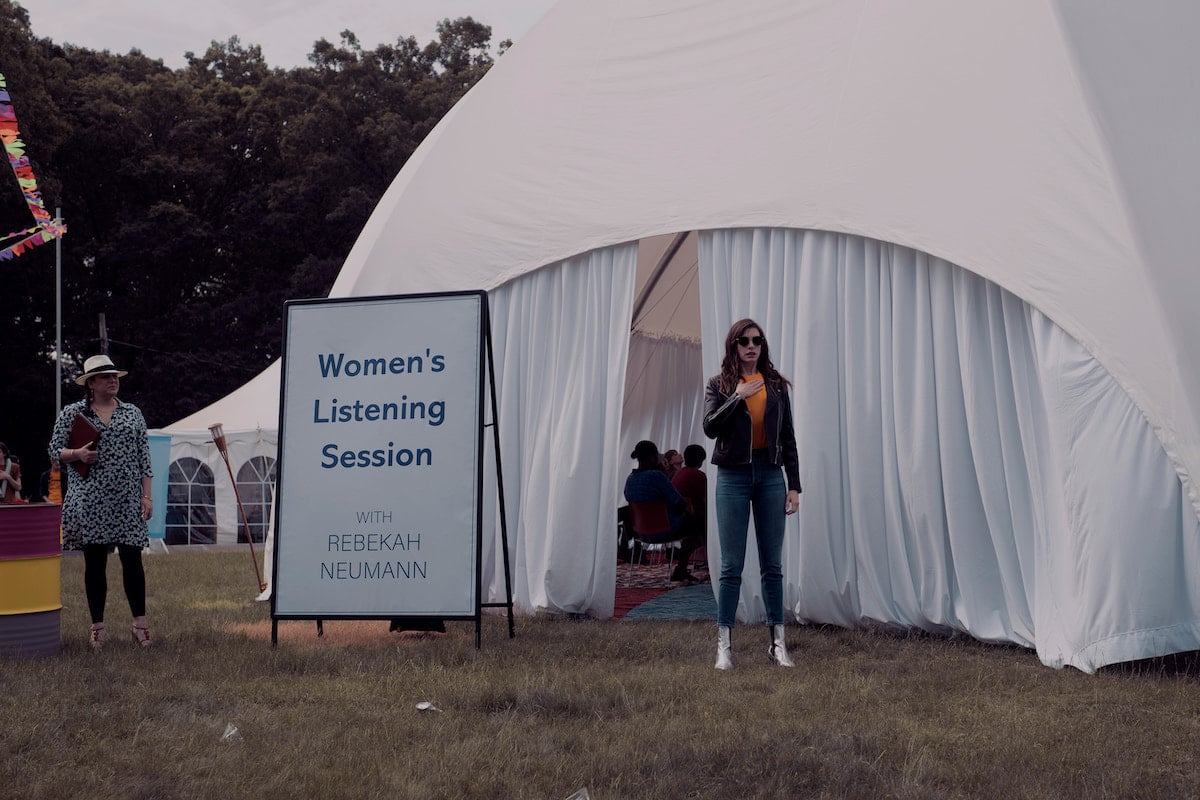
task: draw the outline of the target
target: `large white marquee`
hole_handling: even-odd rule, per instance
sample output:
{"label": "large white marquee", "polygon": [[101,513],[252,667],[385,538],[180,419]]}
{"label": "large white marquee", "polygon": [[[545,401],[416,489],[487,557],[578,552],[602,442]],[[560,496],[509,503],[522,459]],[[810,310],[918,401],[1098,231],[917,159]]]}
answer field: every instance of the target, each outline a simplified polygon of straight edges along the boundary
{"label": "large white marquee", "polygon": [[[1026,644],[1048,664],[1085,668],[1200,647],[1200,322],[1195,220],[1200,219],[1200,98],[1192,87],[1200,62],[1190,34],[1200,29],[1200,7],[1183,0],[1101,5],[1085,0],[858,2],[647,0],[563,0],[443,119],[398,175],[358,239],[330,294],[336,297],[473,289],[489,290],[497,348],[501,435],[519,607],[611,615],[615,549],[614,520],[631,440],[654,437],[666,448],[697,440],[700,380],[717,369],[724,327],[746,314],[764,323],[780,370],[794,379],[806,495],[786,553],[786,602],[797,619],[850,625],[895,624]],[[182,442],[216,420],[261,442],[277,425],[278,364],[234,394],[167,429]],[[756,584],[744,587],[743,619],[762,617]],[[504,591],[495,551],[485,556],[493,594]]]}

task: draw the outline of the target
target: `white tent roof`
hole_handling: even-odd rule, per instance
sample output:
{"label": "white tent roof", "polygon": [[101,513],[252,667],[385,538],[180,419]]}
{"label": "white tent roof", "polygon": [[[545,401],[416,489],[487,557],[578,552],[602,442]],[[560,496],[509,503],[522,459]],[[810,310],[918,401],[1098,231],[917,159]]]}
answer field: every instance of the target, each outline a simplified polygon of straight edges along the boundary
{"label": "white tent roof", "polygon": [[274,430],[278,427],[279,411],[280,363],[277,359],[267,369],[232,393],[163,429],[166,433],[205,432],[214,423],[221,423],[226,431]]}
{"label": "white tent roof", "polygon": [[[1200,54],[1189,38],[1200,26],[1200,6],[1183,0],[1098,5],[1087,0],[996,0],[992,2],[837,3],[760,0],[752,4],[675,0],[561,1],[452,111],[418,149],[371,216],[333,288],[332,296],[492,288],[518,275],[589,249],[678,231],[749,226],[810,228],[850,233],[902,244],[960,265],[1014,292],[1067,330],[1105,366],[1147,417],[1200,510],[1200,361],[1190,349],[1200,338],[1200,270],[1195,269],[1194,224],[1200,217],[1200,104],[1191,82],[1200,71]],[[238,391],[167,429],[275,426],[278,405],[277,364]]]}
{"label": "white tent roof", "polygon": [[1087,348],[1141,407],[1200,510],[1200,359],[1187,349],[1200,339],[1200,270],[1194,269],[1193,226],[1200,217],[1200,104],[1191,83],[1200,71],[1200,53],[1189,40],[1200,27],[1200,6],[1186,1],[1096,5],[1088,0],[888,3],[761,0],[752,4],[677,0],[561,1],[434,130],[390,187],[355,245],[331,293],[336,296],[490,288],[531,270],[593,248],[679,231],[751,226],[823,229],[882,239],[933,254],[996,282],[1046,314]]}

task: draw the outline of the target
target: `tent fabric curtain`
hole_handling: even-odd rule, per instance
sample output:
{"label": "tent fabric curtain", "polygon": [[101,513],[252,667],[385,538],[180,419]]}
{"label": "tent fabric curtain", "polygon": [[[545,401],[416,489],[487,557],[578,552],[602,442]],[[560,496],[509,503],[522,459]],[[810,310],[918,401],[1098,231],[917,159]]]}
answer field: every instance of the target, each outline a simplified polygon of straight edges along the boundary
{"label": "tent fabric curtain", "polygon": [[[637,259],[636,242],[593,251],[521,276],[489,292],[499,417],[498,423],[515,606],[524,610],[587,614],[602,619],[613,616],[616,560],[616,516],[625,461],[614,447],[619,437]],[[486,436],[484,532],[496,530],[496,537],[484,536],[482,595],[494,602],[504,601],[504,567],[499,552],[498,505],[487,502],[496,496],[495,458],[491,435]]]}
{"label": "tent fabric curtain", "polygon": [[[861,237],[817,231],[761,228],[705,231],[698,241],[705,373],[717,372],[727,326],[747,315],[762,324],[776,368],[791,379],[804,494],[785,543],[785,605],[801,621],[857,626],[901,626],[1033,647],[1045,664],[1092,671],[1106,664],[1200,647],[1200,592],[1185,565],[1200,563],[1200,524],[1176,472],[1143,415],[1094,357],[1043,314],[993,283],[922,252]],[[764,620],[755,549],[749,547],[739,619]],[[717,553],[716,530],[707,543]]]}
{"label": "tent fabric curtain", "polygon": [[630,339],[619,454],[626,459],[624,475],[635,467],[630,455],[637,442],[643,439],[654,441],[662,453],[672,448],[681,451],[690,443],[706,445],[701,423],[703,410],[701,343],[669,337],[650,337],[635,331]]}

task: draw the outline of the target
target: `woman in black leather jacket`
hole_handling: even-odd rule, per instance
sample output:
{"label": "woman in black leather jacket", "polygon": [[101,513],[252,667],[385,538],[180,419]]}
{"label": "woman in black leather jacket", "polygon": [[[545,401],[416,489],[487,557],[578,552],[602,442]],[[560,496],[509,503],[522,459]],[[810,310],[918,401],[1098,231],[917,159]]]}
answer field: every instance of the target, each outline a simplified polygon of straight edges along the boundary
{"label": "woman in black leather jacket", "polygon": [[778,373],[770,359],[767,342],[756,322],[746,318],[734,324],[727,334],[721,372],[707,382],[703,426],[706,435],[716,440],[711,463],[718,467],[716,486],[716,513],[721,553],[721,566],[718,596],[718,638],[717,669],[732,669],[730,633],[735,621],[747,545],[749,516],[753,510],[764,601],[771,638],[768,654],[780,666],[793,667],[784,642],[782,575],[782,549],[786,516],[797,512],[800,492],[798,457],[788,390],[790,382]]}

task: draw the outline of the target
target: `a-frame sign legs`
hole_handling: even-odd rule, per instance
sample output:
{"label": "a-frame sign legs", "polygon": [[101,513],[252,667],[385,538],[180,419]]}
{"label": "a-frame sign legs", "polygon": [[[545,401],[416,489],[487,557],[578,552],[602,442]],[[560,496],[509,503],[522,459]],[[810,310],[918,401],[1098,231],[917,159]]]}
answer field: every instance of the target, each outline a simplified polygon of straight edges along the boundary
{"label": "a-frame sign legs", "polygon": [[[496,392],[494,362],[489,308],[486,301],[483,306],[485,317],[484,331],[489,382],[492,419],[490,424],[493,433],[498,499],[506,593],[506,603],[482,603],[480,607],[506,607],[510,640],[515,637],[515,629],[510,561],[508,539],[501,452],[498,428],[498,405]],[[476,640],[476,649],[481,648],[481,620],[477,617]],[[482,582],[481,552],[476,561],[480,574],[477,579]],[[482,525],[480,525],[480,547],[482,547]]]}

